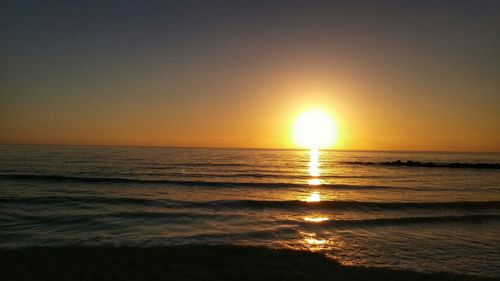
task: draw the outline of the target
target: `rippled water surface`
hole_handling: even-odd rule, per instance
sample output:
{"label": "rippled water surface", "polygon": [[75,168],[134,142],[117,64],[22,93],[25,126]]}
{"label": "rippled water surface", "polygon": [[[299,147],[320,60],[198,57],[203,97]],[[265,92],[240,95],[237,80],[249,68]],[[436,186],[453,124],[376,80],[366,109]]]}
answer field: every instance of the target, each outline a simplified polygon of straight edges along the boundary
{"label": "rippled water surface", "polygon": [[[500,277],[500,169],[493,164],[489,168],[443,167],[453,163],[486,164],[500,163],[500,154],[405,153],[271,150],[92,147],[46,146],[5,146],[0,146],[0,247],[20,247],[38,245],[84,245],[101,244],[146,246],[197,243],[226,243],[307,249],[323,252],[343,263],[411,269],[422,271],[447,271]],[[438,167],[403,165],[409,160],[420,163],[434,163]]]}

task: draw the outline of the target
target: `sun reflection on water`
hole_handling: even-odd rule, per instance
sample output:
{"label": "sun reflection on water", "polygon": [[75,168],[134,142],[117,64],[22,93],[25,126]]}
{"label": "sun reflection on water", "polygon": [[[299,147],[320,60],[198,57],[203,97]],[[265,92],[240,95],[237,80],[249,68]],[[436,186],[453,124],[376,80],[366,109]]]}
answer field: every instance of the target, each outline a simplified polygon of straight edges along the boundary
{"label": "sun reflection on water", "polygon": [[[310,160],[308,164],[309,168],[308,170],[309,174],[311,177],[308,181],[308,185],[313,186],[320,186],[322,183],[321,179],[319,179],[320,174],[320,170],[319,168],[320,164],[319,157],[319,150],[317,149],[311,149],[309,152]],[[320,200],[320,193],[314,190],[306,200],[308,202],[319,202]]]}
{"label": "sun reflection on water", "polygon": [[[318,149],[311,149],[309,153],[310,159],[308,165],[308,171],[311,178],[307,180],[308,186],[315,187],[321,187],[322,181],[320,178],[321,173],[320,170],[320,163],[319,158],[320,154]],[[328,240],[321,238],[319,238],[315,232],[302,232],[302,231],[298,233],[303,237],[300,239],[300,243],[306,248],[313,251],[326,249],[330,248],[328,244]],[[309,216],[304,217],[304,221],[312,223],[319,223],[330,220],[325,216],[319,215]],[[309,203],[317,202],[321,202],[321,195],[319,191],[312,191],[305,201]]]}
{"label": "sun reflection on water", "polygon": [[320,172],[319,168],[320,164],[319,159],[319,150],[317,149],[311,149],[310,152],[310,160],[308,164],[309,168],[309,170],[308,170],[311,177],[318,177],[320,176]]}
{"label": "sun reflection on water", "polygon": [[321,185],[321,180],[316,178],[312,179],[310,179],[308,180],[308,184],[313,186],[317,186]]}
{"label": "sun reflection on water", "polygon": [[313,251],[317,251],[324,250],[329,248],[329,241],[318,236],[316,233],[312,232],[302,232],[302,231],[298,233],[301,237],[300,240],[300,244],[301,244],[303,248]]}
{"label": "sun reflection on water", "polygon": [[308,244],[315,245],[321,245],[326,243],[327,241],[323,239],[306,238],[305,240]]}
{"label": "sun reflection on water", "polygon": [[320,194],[321,193],[314,191],[316,192],[312,192],[306,199],[307,202],[319,202],[321,201]]}
{"label": "sun reflection on water", "polygon": [[[319,170],[320,163],[319,158],[320,154],[318,149],[311,149],[309,152],[309,157],[310,159],[308,164],[309,168],[308,171],[311,178],[307,180],[308,185],[313,186],[319,186],[322,184],[322,180],[318,177],[320,177],[320,168]],[[318,191],[314,191],[307,197],[306,201],[309,202],[319,202],[321,201],[320,197],[320,193]]]}
{"label": "sun reflection on water", "polygon": [[304,220],[310,222],[321,222],[329,220],[329,218],[327,217],[305,217]]}
{"label": "sun reflection on water", "polygon": [[318,177],[320,176],[320,172],[319,168],[320,164],[319,159],[319,150],[315,149],[311,149],[309,153],[310,155],[310,160],[308,164],[309,168],[309,170],[308,170],[311,177]]}

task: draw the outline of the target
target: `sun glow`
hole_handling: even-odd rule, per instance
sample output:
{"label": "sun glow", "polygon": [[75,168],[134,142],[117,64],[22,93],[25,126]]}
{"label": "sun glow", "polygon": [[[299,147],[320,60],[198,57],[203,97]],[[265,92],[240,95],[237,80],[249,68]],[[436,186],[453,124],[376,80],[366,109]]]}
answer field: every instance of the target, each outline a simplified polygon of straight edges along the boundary
{"label": "sun glow", "polygon": [[338,130],[337,126],[330,115],[320,110],[311,110],[301,114],[295,122],[293,129],[293,139],[295,144],[302,147],[312,149],[319,149],[333,146],[337,142],[338,136]]}

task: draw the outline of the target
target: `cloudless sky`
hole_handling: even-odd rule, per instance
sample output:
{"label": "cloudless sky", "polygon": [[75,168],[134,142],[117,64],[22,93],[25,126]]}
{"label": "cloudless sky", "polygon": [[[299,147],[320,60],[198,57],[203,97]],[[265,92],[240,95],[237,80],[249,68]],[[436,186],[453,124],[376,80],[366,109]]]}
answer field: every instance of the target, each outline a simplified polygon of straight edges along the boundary
{"label": "cloudless sky", "polygon": [[331,113],[340,126],[340,141],[336,147],[342,149],[500,151],[500,1],[273,1],[25,1],[1,1],[0,15],[0,143],[92,144],[117,145],[250,147],[284,148],[293,147],[290,135],[291,124],[298,113],[310,108],[321,108]]}

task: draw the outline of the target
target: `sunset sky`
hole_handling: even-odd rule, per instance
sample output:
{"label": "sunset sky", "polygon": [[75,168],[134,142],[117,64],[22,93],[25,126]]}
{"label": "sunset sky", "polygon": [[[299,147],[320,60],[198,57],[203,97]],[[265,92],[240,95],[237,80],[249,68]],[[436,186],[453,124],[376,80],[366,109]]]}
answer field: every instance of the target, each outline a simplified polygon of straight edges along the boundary
{"label": "sunset sky", "polygon": [[291,129],[295,118],[304,110],[320,108],[333,116],[339,129],[338,149],[478,151],[500,151],[500,1],[229,1],[3,1],[0,5],[0,143],[231,147],[292,148]]}

